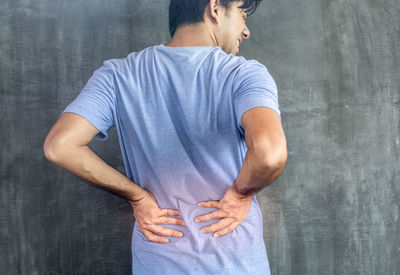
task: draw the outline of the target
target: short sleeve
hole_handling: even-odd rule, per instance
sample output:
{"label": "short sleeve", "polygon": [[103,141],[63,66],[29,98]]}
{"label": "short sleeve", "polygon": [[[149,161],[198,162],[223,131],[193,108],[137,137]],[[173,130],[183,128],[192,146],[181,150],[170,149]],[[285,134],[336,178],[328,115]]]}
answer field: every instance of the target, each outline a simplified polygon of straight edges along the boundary
{"label": "short sleeve", "polygon": [[71,112],[81,116],[87,120],[100,131],[94,138],[98,140],[106,140],[108,137],[108,131],[114,124],[115,98],[114,73],[113,66],[110,61],[106,60],[101,67],[94,71],[94,72],[80,93],[64,110],[60,115],[66,112]]}
{"label": "short sleeve", "polygon": [[246,60],[243,64],[239,66],[238,71],[235,77],[233,88],[233,105],[236,118],[237,126],[241,133],[244,134],[244,129],[241,120],[243,114],[248,110],[255,107],[266,107],[271,109],[277,113],[280,119],[280,112],[278,100],[278,95],[276,83],[265,66],[257,61],[255,60]]}

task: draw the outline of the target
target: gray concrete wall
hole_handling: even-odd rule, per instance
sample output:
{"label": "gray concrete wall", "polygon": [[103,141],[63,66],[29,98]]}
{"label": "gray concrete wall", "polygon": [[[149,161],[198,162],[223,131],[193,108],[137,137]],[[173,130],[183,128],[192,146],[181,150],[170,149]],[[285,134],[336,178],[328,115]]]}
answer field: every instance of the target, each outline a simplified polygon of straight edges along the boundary
{"label": "gray concrete wall", "polygon": [[[399,219],[400,171],[399,157],[400,145],[400,2],[395,0],[264,1],[247,23],[252,37],[242,45],[240,54],[248,59],[256,59],[267,66],[277,83],[284,130],[287,136],[289,155],[285,171],[278,180],[257,194],[264,216],[264,235],[273,274],[400,274],[400,223]],[[41,152],[44,138],[65,106],[75,98],[93,72],[107,59],[124,57],[147,46],[168,42],[168,1],[164,0],[96,0],[74,1],[50,0],[0,0],[0,175],[0,266],[1,274],[131,274],[130,246],[133,217],[129,204],[123,199],[85,183],[71,174],[47,161]],[[116,133],[113,128],[107,141],[92,141],[90,145],[107,163],[120,171],[124,171]]]}

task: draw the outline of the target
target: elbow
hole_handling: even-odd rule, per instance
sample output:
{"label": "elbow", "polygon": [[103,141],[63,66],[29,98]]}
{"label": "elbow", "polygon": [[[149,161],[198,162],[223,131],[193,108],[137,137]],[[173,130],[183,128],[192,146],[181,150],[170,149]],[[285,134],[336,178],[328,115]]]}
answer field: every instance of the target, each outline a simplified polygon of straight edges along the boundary
{"label": "elbow", "polygon": [[288,157],[287,148],[285,140],[282,142],[273,144],[273,145],[267,142],[262,142],[250,144],[253,146],[248,147],[248,151],[251,155],[254,162],[252,162],[254,166],[260,171],[266,171],[268,175],[272,171],[279,174],[283,171]]}
{"label": "elbow", "polygon": [[47,137],[43,145],[43,152],[46,159],[54,163],[56,162],[58,158],[60,145],[56,142],[48,138]]}
{"label": "elbow", "polygon": [[268,170],[272,170],[279,171],[279,175],[284,169],[288,156],[286,145],[277,148],[275,150],[271,151],[265,156],[264,161],[264,167]]}
{"label": "elbow", "polygon": [[54,151],[49,145],[47,141],[46,143],[47,139],[43,145],[43,153],[47,160],[52,161],[55,157]]}

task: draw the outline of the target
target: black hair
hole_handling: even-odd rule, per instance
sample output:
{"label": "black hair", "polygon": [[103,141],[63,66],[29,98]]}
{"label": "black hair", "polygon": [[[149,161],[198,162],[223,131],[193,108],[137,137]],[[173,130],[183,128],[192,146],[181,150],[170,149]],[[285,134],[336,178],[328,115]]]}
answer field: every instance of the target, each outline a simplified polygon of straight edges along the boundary
{"label": "black hair", "polygon": [[[169,7],[169,31],[172,38],[176,30],[180,26],[204,22],[204,15],[205,7],[209,4],[210,0],[171,0]],[[243,0],[244,3],[238,8],[244,9],[248,16],[252,15],[255,11],[262,0]],[[219,5],[229,10],[233,2],[238,2],[241,0],[220,0]]]}

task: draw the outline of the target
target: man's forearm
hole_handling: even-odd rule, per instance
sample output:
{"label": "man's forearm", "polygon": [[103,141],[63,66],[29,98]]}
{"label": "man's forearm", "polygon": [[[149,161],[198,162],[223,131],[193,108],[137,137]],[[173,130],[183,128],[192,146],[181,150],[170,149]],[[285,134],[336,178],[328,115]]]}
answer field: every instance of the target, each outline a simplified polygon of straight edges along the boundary
{"label": "man's forearm", "polygon": [[262,165],[254,150],[248,149],[246,153],[242,167],[238,176],[233,185],[234,190],[240,195],[244,197],[253,195],[261,190],[276,179],[282,172],[284,168],[285,161],[268,166],[266,165]]}
{"label": "man's forearm", "polygon": [[112,167],[107,164],[93,151],[86,145],[84,146],[71,146],[67,148],[59,149],[57,153],[49,156],[51,157],[46,156],[50,161],[72,173],[78,177],[97,187],[101,188],[128,200],[136,201],[145,196],[144,189]]}

